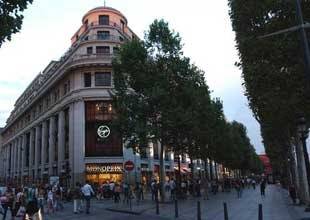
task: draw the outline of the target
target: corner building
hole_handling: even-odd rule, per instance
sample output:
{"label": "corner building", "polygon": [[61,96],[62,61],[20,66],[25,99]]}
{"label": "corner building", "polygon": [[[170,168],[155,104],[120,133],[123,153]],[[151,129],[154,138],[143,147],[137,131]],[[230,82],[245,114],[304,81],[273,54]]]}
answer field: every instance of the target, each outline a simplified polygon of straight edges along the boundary
{"label": "corner building", "polygon": [[[114,111],[111,100],[111,92],[113,88],[113,74],[111,64],[113,57],[118,51],[121,44],[137,37],[128,26],[126,17],[119,11],[109,7],[99,7],[91,10],[84,15],[81,26],[71,39],[71,48],[57,61],[51,61],[42,73],[38,74],[28,87],[17,100],[5,127],[2,132],[3,141],[0,150],[3,172],[3,180],[7,182],[27,184],[32,183],[49,183],[51,175],[58,178],[62,185],[71,185],[78,181],[82,182],[87,179],[94,183],[101,183],[105,181],[121,181],[128,180],[132,182],[142,179],[148,182],[154,175],[158,175],[159,169],[158,153],[160,147],[159,143],[150,144],[147,149],[139,154],[134,154],[131,149],[126,149],[123,145],[121,135],[109,126],[111,122]],[[172,175],[174,169],[173,152],[166,152],[165,167],[168,175]],[[134,170],[130,172],[124,171],[123,163],[129,160],[135,164]]]}

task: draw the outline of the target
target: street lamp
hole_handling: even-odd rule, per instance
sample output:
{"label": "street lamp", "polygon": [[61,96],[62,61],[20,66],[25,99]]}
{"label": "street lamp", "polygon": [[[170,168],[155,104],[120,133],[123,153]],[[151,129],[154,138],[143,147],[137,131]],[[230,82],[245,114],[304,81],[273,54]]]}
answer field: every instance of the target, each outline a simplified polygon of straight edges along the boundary
{"label": "street lamp", "polygon": [[[308,186],[308,190],[310,193],[310,168],[309,157],[307,149],[306,140],[308,137],[308,129],[307,125],[306,120],[304,117],[300,117],[298,121],[298,134],[299,134],[303,149],[303,152],[305,161],[306,171]],[[310,207],[309,204],[305,211],[310,212]]]}

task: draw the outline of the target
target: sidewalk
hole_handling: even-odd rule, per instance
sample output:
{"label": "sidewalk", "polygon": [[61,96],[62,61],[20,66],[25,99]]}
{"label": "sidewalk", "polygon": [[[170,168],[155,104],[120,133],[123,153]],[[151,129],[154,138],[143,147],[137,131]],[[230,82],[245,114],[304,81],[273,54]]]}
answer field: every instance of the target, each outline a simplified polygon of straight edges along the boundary
{"label": "sidewalk", "polygon": [[[303,206],[293,206],[286,191],[273,185],[268,185],[266,191],[266,197],[262,199],[258,187],[256,190],[250,189],[244,190],[242,198],[238,199],[235,189],[228,193],[220,193],[210,196],[210,200],[204,200],[200,199],[201,205],[202,220],[224,220],[223,202],[227,202],[229,220],[253,220],[258,219],[258,205],[262,203],[263,209],[263,220],[300,220],[310,218],[310,213],[305,213]],[[150,195],[146,195],[146,199],[138,205],[134,199],[132,202],[132,207],[123,202],[116,204],[111,200],[104,200],[102,201],[92,200],[91,205],[91,215],[82,214],[76,215],[72,213],[72,203],[65,203],[65,211],[58,212],[50,216],[43,218],[48,220],[59,219],[65,220],[74,219],[85,219],[89,220],[104,217],[104,219],[124,219],[128,220],[133,219],[160,220],[170,220],[175,219],[175,210],[174,203],[159,204],[159,210],[160,214],[156,215],[156,203],[150,199]],[[178,201],[179,211],[179,220],[197,220],[197,204],[198,198],[189,197],[189,199]]]}

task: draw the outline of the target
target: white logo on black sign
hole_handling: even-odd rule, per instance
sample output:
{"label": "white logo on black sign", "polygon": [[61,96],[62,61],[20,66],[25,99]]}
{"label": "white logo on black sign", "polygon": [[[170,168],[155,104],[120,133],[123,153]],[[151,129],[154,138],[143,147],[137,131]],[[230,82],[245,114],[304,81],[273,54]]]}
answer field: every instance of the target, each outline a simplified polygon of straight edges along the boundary
{"label": "white logo on black sign", "polygon": [[110,130],[108,126],[104,125],[100,126],[99,126],[97,130],[97,133],[100,138],[107,138],[109,136],[110,132]]}

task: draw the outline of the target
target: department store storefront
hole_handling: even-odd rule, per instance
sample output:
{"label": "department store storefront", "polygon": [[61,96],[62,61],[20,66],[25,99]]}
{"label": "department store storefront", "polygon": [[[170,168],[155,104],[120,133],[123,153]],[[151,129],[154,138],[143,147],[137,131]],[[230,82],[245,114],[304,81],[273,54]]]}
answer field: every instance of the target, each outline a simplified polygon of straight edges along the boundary
{"label": "department store storefront", "polygon": [[[118,162],[112,163],[110,158],[116,157],[118,158],[123,157],[123,153],[122,140],[118,131],[113,128],[111,123],[115,114],[111,101],[89,101],[85,103],[85,118],[86,122],[85,129],[85,156],[90,159],[95,158],[101,162],[97,163],[91,163],[85,164],[85,174],[86,179],[93,183],[101,183],[109,181],[119,182],[119,183],[123,181],[123,164]],[[105,162],[109,158],[109,163]]]}
{"label": "department store storefront", "polygon": [[104,164],[86,164],[85,175],[86,173],[86,180],[87,180],[94,184],[100,184],[113,181],[114,182],[121,183],[123,180],[123,164],[121,163],[110,163],[112,164],[106,163],[102,163]]}

